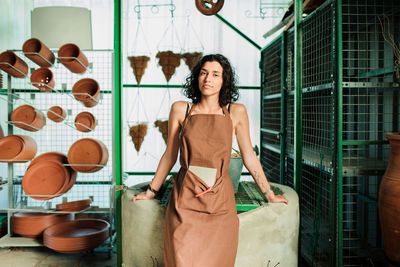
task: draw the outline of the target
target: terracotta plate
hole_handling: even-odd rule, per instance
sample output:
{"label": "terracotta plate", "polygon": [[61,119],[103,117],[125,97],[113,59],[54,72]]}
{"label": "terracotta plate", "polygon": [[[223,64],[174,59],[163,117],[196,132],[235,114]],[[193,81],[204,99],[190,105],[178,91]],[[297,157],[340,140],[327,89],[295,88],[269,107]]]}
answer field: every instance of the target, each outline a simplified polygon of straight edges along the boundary
{"label": "terracotta plate", "polygon": [[[54,195],[60,193],[61,188],[62,189],[69,174],[68,170],[60,163],[56,161],[40,161],[27,170],[22,180],[22,187],[27,195]],[[57,196],[47,196],[43,197],[35,196],[31,196],[32,198],[42,200],[51,199]]]}
{"label": "terracotta plate", "polygon": [[101,161],[103,157],[103,152],[101,144],[97,140],[88,138],[84,138],[77,141],[70,147],[68,154],[68,162],[72,165],[71,167],[75,170],[79,172],[93,172],[91,171],[97,167],[95,166],[73,166],[74,164],[78,165],[81,164],[85,165],[86,164],[98,165]]}
{"label": "terracotta plate", "polygon": [[63,211],[79,211],[87,208],[90,207],[91,201],[91,199],[84,199],[86,200],[81,200],[69,202],[66,202],[61,204],[57,204],[56,206],[56,210]]}
{"label": "terracotta plate", "polygon": [[[66,113],[63,108],[62,108],[59,106],[52,106],[47,113],[47,117],[51,120],[55,122],[59,122],[63,121],[66,117]],[[61,117],[58,116],[54,114],[55,113],[61,116]],[[64,118],[61,118],[62,117]]]}
{"label": "terracotta plate", "polygon": [[[10,135],[0,139],[0,161],[5,162],[10,162],[8,160],[11,160],[18,156],[19,152],[20,154],[23,149],[24,145],[23,139],[18,138],[16,135]],[[7,161],[1,161],[5,159]]]}

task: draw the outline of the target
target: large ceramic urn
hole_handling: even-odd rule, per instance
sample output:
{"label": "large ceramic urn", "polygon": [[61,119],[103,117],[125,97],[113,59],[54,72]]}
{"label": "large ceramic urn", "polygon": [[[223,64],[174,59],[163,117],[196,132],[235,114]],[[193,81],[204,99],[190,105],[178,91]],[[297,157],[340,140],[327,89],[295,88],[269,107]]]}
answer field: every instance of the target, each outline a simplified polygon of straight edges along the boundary
{"label": "large ceramic urn", "polygon": [[386,255],[391,262],[400,264],[400,133],[391,133],[386,135],[386,137],[390,143],[390,154],[389,163],[380,186],[379,195],[379,214],[381,227],[383,236]]}

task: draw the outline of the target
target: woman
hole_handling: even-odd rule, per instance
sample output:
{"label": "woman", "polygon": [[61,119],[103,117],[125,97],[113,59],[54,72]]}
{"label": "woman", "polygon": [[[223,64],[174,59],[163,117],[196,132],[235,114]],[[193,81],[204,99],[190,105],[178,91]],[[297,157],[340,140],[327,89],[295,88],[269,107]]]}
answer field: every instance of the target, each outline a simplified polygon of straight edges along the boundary
{"label": "woman", "polygon": [[243,104],[232,104],[238,97],[234,73],[228,60],[223,55],[216,54],[204,56],[193,69],[184,86],[186,96],[192,100],[192,104],[181,101],[177,101],[172,105],[169,118],[167,148],[161,159],[155,175],[146,192],[135,195],[132,200],[153,199],[176,161],[179,147],[181,166],[172,190],[165,218],[164,243],[164,265],[173,267],[200,266],[217,267],[234,266],[238,242],[238,232],[239,222],[237,217],[233,186],[228,173],[232,142],[232,133],[236,134],[237,141],[243,158],[244,164],[251,174],[268,202],[278,202],[289,203],[284,196],[274,194],[266,178],[261,165],[252,148],[249,132],[249,124],[246,109]]}

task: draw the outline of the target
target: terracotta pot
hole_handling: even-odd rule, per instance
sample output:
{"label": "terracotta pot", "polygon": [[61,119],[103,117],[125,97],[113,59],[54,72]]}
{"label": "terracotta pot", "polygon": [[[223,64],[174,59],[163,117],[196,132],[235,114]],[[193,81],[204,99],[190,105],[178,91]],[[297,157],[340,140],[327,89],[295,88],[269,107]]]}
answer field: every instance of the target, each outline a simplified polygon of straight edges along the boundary
{"label": "terracotta pot", "polygon": [[148,128],[146,123],[141,123],[130,127],[130,135],[134,144],[136,151],[139,152],[142,144],[147,133],[147,128]]}
{"label": "terracotta pot", "polygon": [[25,56],[41,67],[50,67],[54,64],[55,60],[55,56],[51,50],[43,43],[38,39],[36,38],[31,38],[26,41],[23,45],[22,49]]}
{"label": "terracotta pot", "polygon": [[34,132],[39,130],[43,128],[46,123],[45,117],[43,113],[40,111],[29,105],[22,105],[17,108],[12,112],[11,116],[11,120],[14,122],[24,122],[22,123],[14,123],[15,126],[20,128],[23,129]]}
{"label": "terracotta pot", "polygon": [[97,105],[100,93],[100,87],[97,81],[93,79],[89,78],[84,78],[75,83],[72,89],[72,93],[77,100],[82,102],[86,107],[92,107],[96,105]]}
{"label": "terracotta pot", "polygon": [[77,173],[70,166],[66,166],[66,164],[68,164],[67,156],[62,153],[58,152],[48,152],[40,155],[34,159],[32,161],[28,167],[27,169],[31,168],[33,166],[39,162],[44,161],[56,161],[62,164],[63,164],[64,168],[66,168],[69,174],[65,181],[63,186],[57,194],[62,194],[68,192],[76,182]]}
{"label": "terracotta pot", "polygon": [[91,203],[91,199],[85,199],[83,200],[74,201],[70,202],[66,202],[61,204],[57,204],[56,206],[56,210],[61,211],[80,211],[89,208]]}
{"label": "terracotta pot", "polygon": [[180,64],[180,60],[182,56],[183,55],[173,53],[172,51],[161,51],[157,53],[156,57],[159,58],[159,64],[162,68],[162,70],[167,81],[168,82],[171,78],[172,76],[175,72],[176,66],[177,68]]}
{"label": "terracotta pot", "polygon": [[192,70],[196,64],[201,58],[203,54],[200,52],[193,52],[191,53],[185,53],[182,55],[187,66],[188,66],[189,70]]}
{"label": "terracotta pot", "polygon": [[82,219],[73,221],[60,223],[49,227],[43,233],[43,242],[45,246],[62,253],[77,253],[94,249],[103,243],[109,236],[110,228],[110,224],[104,220],[94,219]]}
{"label": "terracotta pot", "polygon": [[25,193],[34,199],[43,200],[51,199],[62,193],[67,188],[66,179],[71,175],[68,171],[60,162],[56,161],[49,161],[41,161],[36,163],[32,167],[28,168],[22,180],[22,187]]}
{"label": "terracotta pot", "polygon": [[58,106],[54,106],[50,107],[48,112],[47,113],[47,117],[51,120],[55,122],[62,122],[66,117],[66,112],[62,107]]}
{"label": "terracotta pot", "polygon": [[400,133],[391,133],[386,135],[386,137],[390,143],[390,154],[388,166],[381,182],[379,192],[379,215],[386,255],[393,262],[400,264],[400,203],[399,201],[400,197]]}
{"label": "terracotta pot", "polygon": [[13,52],[11,51],[6,51],[0,54],[0,63],[8,63],[6,64],[0,64],[0,69],[6,72],[10,75],[16,78],[24,78],[27,76],[28,72],[28,65],[19,57]]}
{"label": "terracotta pot", "polygon": [[89,132],[95,129],[96,125],[97,125],[97,121],[93,114],[92,114],[89,112],[82,112],[78,114],[75,119],[75,125],[76,129],[82,132]]}
{"label": "terracotta pot", "polygon": [[65,222],[71,221],[75,218],[73,214],[58,214],[36,213],[15,213],[12,217],[12,228],[13,232],[20,235],[25,237],[32,238],[38,237],[42,234],[44,230],[53,225]]}
{"label": "terracotta pot", "polygon": [[52,71],[46,68],[39,68],[32,72],[30,79],[32,84],[43,92],[50,92],[55,89],[54,88],[55,83],[54,81],[54,77]]}
{"label": "terracotta pot", "polygon": [[[106,165],[108,161],[108,150],[106,146],[101,141],[89,138],[84,138],[77,141],[73,144],[71,146],[68,153],[68,161],[71,166],[75,171],[87,173],[95,172],[103,168],[103,166],[93,166],[96,165]],[[90,165],[88,166],[79,166],[81,165]]]}
{"label": "terracotta pot", "polygon": [[142,76],[143,76],[147,67],[148,61],[151,59],[147,56],[129,56],[128,59],[133,70],[134,75],[138,85],[139,84],[140,84]]}
{"label": "terracotta pot", "polygon": [[218,13],[222,7],[224,3],[224,0],[211,1],[211,0],[197,0],[195,1],[196,7],[202,14],[209,16],[210,15],[214,15]]}
{"label": "terracotta pot", "polygon": [[0,139],[0,162],[16,163],[21,162],[25,162],[33,159],[37,152],[37,145],[35,141],[32,137],[19,135],[9,135]]}
{"label": "terracotta pot", "polygon": [[77,45],[70,43],[64,45],[59,49],[58,54],[58,58],[61,63],[72,72],[75,73],[81,73],[79,74],[85,73],[88,67],[88,62],[87,58],[80,49]]}

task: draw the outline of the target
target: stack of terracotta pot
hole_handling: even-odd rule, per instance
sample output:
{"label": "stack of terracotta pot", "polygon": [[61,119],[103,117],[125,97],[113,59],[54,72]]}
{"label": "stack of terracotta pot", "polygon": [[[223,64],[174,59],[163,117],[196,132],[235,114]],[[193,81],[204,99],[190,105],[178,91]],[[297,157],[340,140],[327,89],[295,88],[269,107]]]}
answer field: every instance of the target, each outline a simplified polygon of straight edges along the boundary
{"label": "stack of terracotta pot", "polygon": [[30,238],[35,238],[40,237],[45,229],[53,225],[68,221],[74,220],[74,214],[70,213],[62,214],[55,214],[41,213],[16,213],[12,216],[11,221],[12,228],[13,232],[22,236]]}
{"label": "stack of terracotta pot", "polygon": [[43,113],[32,106],[28,105],[22,105],[17,108],[13,111],[11,115],[11,119],[14,123],[15,126],[28,131],[33,131],[31,132],[37,131],[43,128],[46,123],[45,117]]}
{"label": "stack of terracotta pot", "polygon": [[66,165],[68,163],[66,155],[58,152],[49,152],[40,155],[33,160],[28,167],[26,172],[22,180],[22,187],[25,193],[32,198],[39,200],[47,200],[56,197],[69,191],[75,183],[77,174],[72,168]]}
{"label": "stack of terracotta pot", "polygon": [[75,119],[75,125],[76,129],[82,132],[89,132],[95,129],[96,125],[97,125],[97,121],[93,114],[89,112],[82,112],[78,114]]}
{"label": "stack of terracotta pot", "polygon": [[71,145],[68,154],[68,161],[70,165],[74,170],[78,172],[89,173],[96,172],[100,170],[107,164],[109,155],[108,150],[104,143],[98,140],[89,138],[80,139]]}
{"label": "stack of terracotta pot", "polygon": [[37,145],[35,141],[32,137],[21,135],[9,135],[0,139],[0,162],[16,163],[21,162],[25,162],[33,159],[37,152]]}
{"label": "stack of terracotta pot", "polygon": [[94,249],[103,243],[110,236],[110,224],[104,220],[94,219],[81,219],[77,220],[56,224],[46,229],[43,234],[43,242],[45,246],[59,252],[66,253],[77,253]]}
{"label": "stack of terracotta pot", "polygon": [[74,95],[75,99],[81,102],[87,107],[93,107],[98,104],[98,100],[100,95],[100,87],[97,81],[93,79],[89,78],[85,78],[80,80],[75,83],[72,89],[72,94]]}

